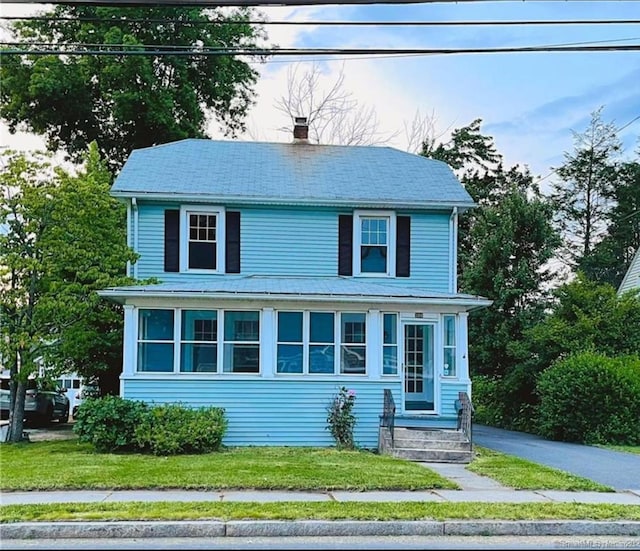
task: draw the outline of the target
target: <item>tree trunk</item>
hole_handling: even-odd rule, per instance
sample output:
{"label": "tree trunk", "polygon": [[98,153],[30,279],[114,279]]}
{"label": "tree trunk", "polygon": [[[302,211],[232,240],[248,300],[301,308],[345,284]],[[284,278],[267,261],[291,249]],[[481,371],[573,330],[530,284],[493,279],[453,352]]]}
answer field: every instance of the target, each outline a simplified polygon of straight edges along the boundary
{"label": "tree trunk", "polygon": [[13,399],[10,405],[9,430],[8,431],[6,441],[13,443],[23,441],[24,414],[26,390],[26,383],[18,381],[20,382],[13,382],[12,387],[13,385],[16,391],[11,393]]}

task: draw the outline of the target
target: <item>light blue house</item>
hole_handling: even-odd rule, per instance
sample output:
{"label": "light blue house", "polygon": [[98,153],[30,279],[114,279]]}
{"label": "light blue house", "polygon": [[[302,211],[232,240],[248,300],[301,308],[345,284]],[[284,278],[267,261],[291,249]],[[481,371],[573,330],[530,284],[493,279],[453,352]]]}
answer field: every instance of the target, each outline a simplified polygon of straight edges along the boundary
{"label": "light blue house", "polygon": [[265,143],[192,139],[133,151],[112,188],[112,194],[128,205],[128,242],[140,256],[129,272],[138,279],[157,278],[158,284],[106,289],[101,295],[124,305],[125,336],[121,396],[156,403],[179,402],[193,406],[222,406],[229,421],[226,445],[333,445],[326,426],[327,406],[342,385],[356,391],[356,444],[366,447],[377,447],[384,388],[391,391],[397,407],[396,426],[416,424],[455,427],[458,392],[470,392],[467,350],[467,312],[490,303],[483,298],[456,293],[456,234],[459,213],[475,205],[446,164],[385,147],[321,146],[307,143],[304,123],[297,126],[293,143]]}

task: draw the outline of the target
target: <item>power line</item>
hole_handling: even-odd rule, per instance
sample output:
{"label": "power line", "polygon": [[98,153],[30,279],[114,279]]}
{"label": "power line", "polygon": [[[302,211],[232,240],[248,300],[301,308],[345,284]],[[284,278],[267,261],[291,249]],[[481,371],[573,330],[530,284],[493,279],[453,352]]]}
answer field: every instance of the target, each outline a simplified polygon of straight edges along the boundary
{"label": "power line", "polygon": [[[327,48],[227,48],[177,49],[173,49],[151,50],[142,49],[136,50],[117,50],[113,49],[93,50],[85,49],[77,50],[53,49],[41,50],[19,49],[0,50],[0,57],[11,55],[52,55],[133,56],[190,56],[194,57],[227,56],[292,56],[297,55],[302,57],[314,55],[430,55],[472,54],[516,53],[551,52],[594,52],[617,51],[640,51],[640,44],[624,45],[611,45],[571,46],[537,46],[515,47],[481,48]],[[117,46],[122,49],[122,44]]]}
{"label": "power line", "polygon": [[4,17],[0,16],[0,18],[9,21],[64,22],[110,23],[141,24],[139,23],[190,25],[198,26],[215,24],[234,25],[253,24],[258,25],[311,26],[521,26],[556,25],[599,25],[640,24],[640,19],[624,19],[572,20],[507,20],[451,21],[306,21],[272,20],[263,19],[259,20],[223,19],[201,20],[155,18],[110,18],[88,17],[48,17],[40,16],[24,17],[12,16]]}
{"label": "power line", "polygon": [[[378,4],[398,5],[407,4],[429,4],[446,3],[467,4],[493,2],[523,2],[532,0],[386,0],[382,1],[378,0],[115,0],[46,0],[46,4],[76,6],[88,5],[92,6],[147,7],[174,6],[187,7],[210,7],[233,6],[241,7],[258,6],[300,6],[337,5],[353,5],[351,6]],[[533,0],[536,2],[580,2],[585,0]],[[28,4],[39,3],[32,0],[11,0],[15,4]],[[590,0],[594,2],[618,2],[621,0]]]}

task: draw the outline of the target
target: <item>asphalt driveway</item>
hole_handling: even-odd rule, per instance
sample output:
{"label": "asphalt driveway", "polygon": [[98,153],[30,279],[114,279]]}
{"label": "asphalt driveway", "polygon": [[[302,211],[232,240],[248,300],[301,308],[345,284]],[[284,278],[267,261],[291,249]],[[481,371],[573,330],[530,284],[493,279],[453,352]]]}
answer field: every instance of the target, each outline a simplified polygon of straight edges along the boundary
{"label": "asphalt driveway", "polygon": [[618,491],[640,489],[640,456],[629,453],[612,451],[591,446],[546,440],[534,435],[481,425],[473,425],[473,438],[474,444],[494,450],[519,457],[544,465],[562,470],[610,486]]}

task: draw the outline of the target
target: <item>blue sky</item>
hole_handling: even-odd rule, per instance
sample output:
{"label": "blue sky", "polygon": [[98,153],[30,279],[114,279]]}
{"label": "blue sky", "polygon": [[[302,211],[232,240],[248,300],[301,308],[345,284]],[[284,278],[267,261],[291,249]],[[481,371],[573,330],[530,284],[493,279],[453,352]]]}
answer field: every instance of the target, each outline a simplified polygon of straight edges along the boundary
{"label": "blue sky", "polygon": [[[441,132],[466,125],[477,117],[483,119],[483,132],[494,137],[508,164],[527,164],[535,175],[543,176],[562,162],[564,152],[572,149],[572,130],[580,132],[587,126],[592,112],[602,106],[604,119],[621,127],[640,115],[640,52],[606,52],[602,53],[545,53],[434,55],[323,62],[328,82],[343,68],[346,86],[361,103],[375,106],[383,131],[394,133],[417,112],[434,114]],[[316,47],[481,47],[618,43],[623,44],[640,43],[640,25],[488,27],[306,27],[294,34],[288,27],[281,35],[276,27],[270,27],[272,40],[281,46]],[[333,7],[265,10],[271,18],[344,20],[459,20],[640,19],[639,2],[521,2],[481,2],[474,4],[435,4],[396,6]],[[283,76],[289,63],[278,59],[261,69],[260,102],[252,114],[251,126],[264,129],[267,138],[272,118],[273,98],[284,92]],[[640,118],[620,133],[629,156],[639,147]],[[403,136],[397,136],[390,144],[403,149]]]}
{"label": "blue sky", "polygon": [[[640,52],[605,52],[601,53],[521,53],[413,56],[408,57],[324,60],[319,62],[327,87],[343,70],[346,88],[361,105],[375,108],[381,132],[394,136],[387,144],[404,150],[407,146],[404,128],[418,112],[434,116],[438,134],[467,124],[477,118],[483,119],[483,133],[493,136],[508,165],[517,163],[529,165],[534,175],[545,176],[562,162],[564,152],[572,149],[572,131],[584,131],[593,111],[602,106],[604,120],[621,127],[640,115]],[[283,47],[416,47],[431,48],[557,45],[611,41],[622,44],[640,44],[640,25],[480,27],[268,27],[269,41]],[[640,19],[640,3],[629,1],[541,2],[528,1],[380,6],[331,6],[262,8],[269,19],[313,20],[465,20],[612,19]],[[289,122],[274,107],[275,101],[286,92],[287,70],[297,60],[280,57],[258,67],[262,77],[257,87],[258,103],[249,115],[247,139],[286,141],[290,138],[277,130]],[[629,156],[639,148],[640,118],[620,133]],[[10,138],[5,130],[2,134],[3,145],[31,147],[38,142],[25,136]],[[8,16],[18,7],[3,5],[0,9]],[[308,57],[299,64],[300,72],[313,63]],[[220,136],[214,123],[210,131],[215,138]]]}

